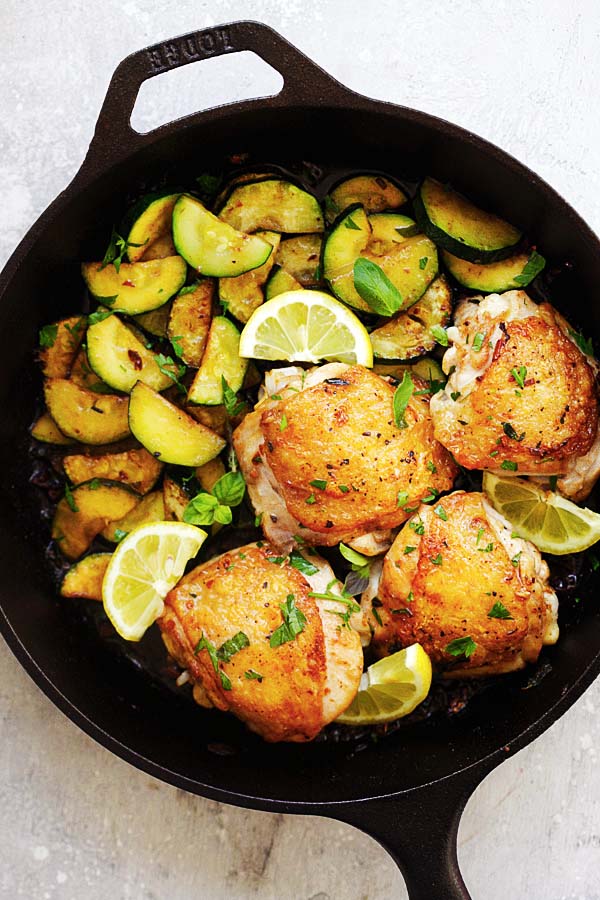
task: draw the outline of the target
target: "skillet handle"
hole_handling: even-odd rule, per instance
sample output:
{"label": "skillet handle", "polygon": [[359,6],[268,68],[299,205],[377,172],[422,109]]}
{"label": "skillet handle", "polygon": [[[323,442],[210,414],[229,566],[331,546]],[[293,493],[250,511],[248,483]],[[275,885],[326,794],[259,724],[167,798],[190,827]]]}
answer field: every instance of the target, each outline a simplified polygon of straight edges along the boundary
{"label": "skillet handle", "polygon": [[282,75],[285,84],[279,94],[265,99],[264,103],[277,106],[293,103],[335,99],[352,92],[338,82],[275,31],[263,23],[252,21],[238,21],[186,34],[137,51],[125,58],[118,66],[111,79],[84,165],[114,161],[115,155],[128,154],[144,144],[148,136],[140,134],[131,127],[130,120],[139,90],[143,82],[155,76],[191,63],[240,51],[253,51]]}
{"label": "skillet handle", "polygon": [[493,766],[484,769],[478,768],[430,784],[418,790],[393,798],[385,798],[349,804],[328,813],[339,820],[355,826],[378,841],[392,857],[402,872],[410,900],[472,900],[459,869],[457,854],[457,833],[462,812],[471,793]]}

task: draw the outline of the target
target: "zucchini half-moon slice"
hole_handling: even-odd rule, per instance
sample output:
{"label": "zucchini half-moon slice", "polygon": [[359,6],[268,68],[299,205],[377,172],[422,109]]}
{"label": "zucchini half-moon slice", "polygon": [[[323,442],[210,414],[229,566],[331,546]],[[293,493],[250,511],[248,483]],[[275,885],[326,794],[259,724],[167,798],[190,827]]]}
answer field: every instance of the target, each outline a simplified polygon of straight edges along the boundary
{"label": "zucchini half-moon slice", "polygon": [[51,379],[45,381],[44,390],[46,405],[51,416],[63,434],[83,443],[98,445],[115,442],[129,436],[128,411],[128,397],[109,394],[100,394],[89,391],[67,379]]}
{"label": "zucchini half-moon slice", "polygon": [[147,494],[155,484],[159,477],[163,467],[161,462],[142,447],[117,453],[106,453],[101,455],[73,454],[66,455],[63,459],[63,468],[71,483],[77,485],[98,478],[126,484],[141,495]]}
{"label": "zucchini half-moon slice", "polygon": [[85,557],[70,567],[63,580],[60,590],[61,596],[68,598],[81,598],[102,601],[102,586],[104,575],[112,555],[111,553],[94,553]]}
{"label": "zucchini half-moon slice", "polygon": [[125,393],[129,393],[137,381],[142,381],[158,391],[164,390],[172,384],[173,380],[159,368],[155,356],[116,315],[111,315],[89,326],[87,336],[87,352],[89,363],[96,375],[112,388]]}
{"label": "zucchini half-moon slice", "polygon": [[187,272],[185,260],[180,256],[171,256],[166,258],[130,263],[121,263],[118,273],[112,262],[104,266],[99,262],[82,263],[82,273],[90,293],[103,304],[128,315],[134,315],[155,309],[166,303],[184,284]]}
{"label": "zucchini half-moon slice", "polygon": [[67,378],[85,335],[87,320],[85,316],[76,315],[59,321],[41,331],[50,330],[50,336],[46,338],[45,345],[39,350],[39,358],[43,374],[47,377]]}
{"label": "zucchini half-moon slice", "polygon": [[137,527],[165,520],[165,512],[162,489],[158,489],[144,496],[133,509],[120,519],[112,521],[106,525],[100,534],[107,541],[116,543],[127,533]]}
{"label": "zucchini half-moon slice", "polygon": [[480,209],[460,193],[432,178],[426,178],[421,186],[414,203],[416,217],[423,231],[440,246],[459,257],[474,262],[490,263],[511,256],[521,238],[521,232],[513,226],[495,215]]}
{"label": "zucchini half-moon slice", "polygon": [[320,205],[315,197],[292,183],[281,179],[269,179],[240,185],[233,190],[219,214],[219,218],[234,228],[247,233],[263,230],[294,234],[320,232],[324,231],[324,221]]}
{"label": "zucchini half-moon slice", "polygon": [[319,285],[320,279],[318,271],[322,246],[322,238],[320,234],[305,234],[285,239],[278,247],[275,257],[275,263],[296,280],[303,287],[314,287]]}
{"label": "zucchini half-moon slice", "polygon": [[226,445],[226,441],[214,432],[194,420],[190,416],[140,381],[133,389],[130,396],[129,420],[132,433],[148,451],[163,462],[186,466],[196,467],[202,465],[217,456]]}
{"label": "zucchini half-moon slice", "polygon": [[446,278],[442,275],[435,279],[420,300],[406,311],[396,315],[380,327],[371,332],[370,336],[375,358],[406,360],[421,356],[429,352],[434,348],[436,341],[430,330],[435,326],[445,327],[450,321],[452,310],[452,293]]}
{"label": "zucchini half-moon slice", "polygon": [[63,434],[49,414],[45,412],[35,422],[31,430],[32,437],[41,442],[57,446],[67,446],[73,444],[73,439]]}
{"label": "zucchini half-moon slice", "polygon": [[287,291],[300,290],[304,290],[303,285],[298,282],[292,275],[279,266],[274,266],[268,279],[265,285],[265,299],[269,300],[278,295]]}
{"label": "zucchini half-moon slice", "polygon": [[219,296],[221,301],[227,304],[228,311],[241,322],[246,323],[252,314],[264,301],[263,287],[268,278],[274,263],[275,255],[281,239],[280,233],[272,232],[260,232],[260,236],[273,246],[273,251],[265,263],[257,269],[234,278],[224,278],[219,280]]}
{"label": "zucchini half-moon slice", "polygon": [[235,325],[225,317],[217,316],[212,321],[206,347],[201,365],[188,392],[188,402],[192,404],[221,405],[224,401],[223,394],[223,377],[227,382],[229,388],[236,393],[242,388],[249,360],[239,356],[240,333]]}
{"label": "zucchini half-moon slice", "polygon": [[406,195],[402,189],[387,177],[375,174],[362,174],[345,179],[337,184],[330,192],[326,201],[327,216],[330,222],[351,205],[358,203],[362,205],[367,213],[380,213],[386,210],[395,209],[403,205],[407,199]]}
{"label": "zucchini half-moon slice", "polygon": [[119,484],[94,480],[70,490],[69,500],[65,497],[58,504],[52,526],[52,537],[58,542],[62,553],[69,559],[76,559],[86,551],[94,539],[110,521],[121,518],[133,509],[140,500],[139,496],[128,488]]}
{"label": "zucchini half-moon slice", "polygon": [[173,301],[167,327],[167,334],[170,341],[177,346],[181,358],[186,365],[194,367],[200,367],[205,349],[210,327],[215,289],[215,281],[207,279],[199,281],[193,288],[184,289]]}
{"label": "zucchini half-moon slice", "polygon": [[161,258],[176,253],[171,237],[172,219],[172,213],[179,194],[148,194],[141,198],[133,207],[125,219],[130,225],[127,240],[127,255],[130,262],[137,262],[143,259]]}
{"label": "zucchini half-moon slice", "polygon": [[462,285],[467,288],[485,293],[500,293],[515,289],[524,289],[539,273],[539,268],[533,270],[529,277],[525,269],[530,258],[530,253],[520,253],[501,261],[485,264],[473,263],[455,256],[447,251],[443,251],[443,260],[450,274]]}
{"label": "zucchini half-moon slice", "polygon": [[258,235],[249,235],[216,217],[204,207],[202,203],[189,195],[182,195],[175,205],[173,212],[173,238],[178,251],[187,262],[201,274],[217,277],[231,277],[243,274],[260,266],[265,263],[272,251],[272,246]]}

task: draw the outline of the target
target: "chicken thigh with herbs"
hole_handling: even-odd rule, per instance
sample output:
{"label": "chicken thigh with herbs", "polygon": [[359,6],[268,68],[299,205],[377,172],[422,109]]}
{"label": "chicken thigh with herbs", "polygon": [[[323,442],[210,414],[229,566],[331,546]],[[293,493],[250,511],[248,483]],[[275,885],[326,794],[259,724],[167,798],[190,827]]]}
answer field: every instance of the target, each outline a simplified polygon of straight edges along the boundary
{"label": "chicken thigh with herbs", "polygon": [[267,741],[308,741],[349,706],[357,691],[364,666],[360,635],[353,626],[362,624],[360,609],[354,601],[341,598],[341,588],[327,562],[314,555],[281,558],[270,544],[250,544],[206,562],[185,576],[166,598],[164,612],[158,623],[168,652],[188,673],[194,685],[194,697],[200,704],[232,712]]}
{"label": "chicken thigh with herbs", "polygon": [[555,643],[558,637],[556,596],[549,585],[549,571],[538,550],[529,542],[513,536],[510,524],[491,507],[482,493],[458,491],[443,498],[434,507],[424,505],[402,529],[385,558],[379,584],[375,578],[361,601],[373,629],[373,646],[380,657],[419,641],[431,659],[434,667],[448,676],[468,676],[494,674],[512,671],[536,661],[543,645]]}
{"label": "chicken thigh with herbs", "polygon": [[297,535],[307,544],[331,546],[343,541],[369,556],[382,552],[390,546],[393,529],[405,521],[419,501],[451,488],[457,470],[449,453],[434,439],[426,384],[414,376],[414,389],[398,426],[394,419],[394,384],[360,365],[332,363],[306,371],[295,367],[268,372],[263,399],[236,430],[232,439],[254,508],[261,517],[265,536],[280,548],[290,549]]}
{"label": "chicken thigh with herbs", "polygon": [[[600,442],[595,443],[598,431],[598,399],[595,362],[579,348],[574,332],[558,312],[547,303],[536,305],[523,291],[511,291],[501,295],[495,294],[463,301],[456,311],[454,326],[447,330],[452,345],[444,355],[443,366],[449,377],[445,389],[432,396],[431,410],[436,438],[451,452],[459,463],[469,469],[495,470],[510,474],[560,477],[559,488],[565,495],[580,499],[588,494],[600,466]],[[590,477],[590,468],[595,464],[594,474]]]}

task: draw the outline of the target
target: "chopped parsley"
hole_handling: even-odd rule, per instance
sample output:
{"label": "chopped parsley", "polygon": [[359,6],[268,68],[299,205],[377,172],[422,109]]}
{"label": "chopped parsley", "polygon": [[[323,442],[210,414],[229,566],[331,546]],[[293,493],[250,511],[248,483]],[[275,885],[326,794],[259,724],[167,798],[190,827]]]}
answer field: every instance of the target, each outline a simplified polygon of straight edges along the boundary
{"label": "chopped parsley", "polygon": [[482,548],[478,548],[478,552],[487,553],[491,553],[494,549],[494,544],[491,542],[486,545],[486,546]]}
{"label": "chopped parsley", "polygon": [[430,332],[431,334],[438,344],[445,347],[449,346],[449,341],[448,337],[447,332],[444,328],[439,325],[435,325],[431,327]]}
{"label": "chopped parsley", "polygon": [[316,503],[316,498],[314,494],[314,493],[310,495],[305,499],[305,503],[309,505],[312,505]]}
{"label": "chopped parsley", "polygon": [[435,465],[432,460],[428,460],[427,463],[427,468],[430,473],[435,474],[437,473],[437,468]]}
{"label": "chopped parsley", "polygon": [[178,293],[178,296],[184,296],[196,290],[199,285],[199,281],[197,281],[189,285],[182,287]]}
{"label": "chopped parsley", "polygon": [[430,487],[429,492],[426,496],[422,498],[422,503],[429,504],[435,501],[439,496],[439,492],[434,488]]}
{"label": "chopped parsley", "polygon": [[244,673],[244,677],[249,680],[256,680],[261,684],[264,676],[259,673],[253,669],[249,669]]}
{"label": "chopped parsley", "polygon": [[477,332],[474,337],[472,344],[472,348],[475,352],[479,352],[482,348],[485,336],[483,333]]}
{"label": "chopped parsley", "polygon": [[310,486],[322,491],[326,490],[327,484],[327,480],[315,479],[309,482]]}
{"label": "chopped parsley", "polygon": [[58,334],[58,324],[50,324],[42,327],[39,332],[39,344],[41,348],[47,349],[53,347]]}
{"label": "chopped parsley", "polygon": [[70,486],[67,482],[65,485],[65,499],[71,511],[75,513],[79,512],[79,509],[77,505],[72,491]]}
{"label": "chopped parsley", "polygon": [[522,389],[525,387],[525,380],[527,376],[527,368],[524,366],[520,366],[518,367],[513,367],[511,370],[511,374],[518,386]]}
{"label": "chopped parsley", "polygon": [[125,531],[119,528],[115,528],[113,536],[115,541],[119,542],[125,538],[129,533],[128,531]]}
{"label": "chopped parsley", "polygon": [[393,408],[394,420],[397,427],[403,429],[408,427],[405,418],[405,412],[411,397],[414,391],[414,384],[411,374],[405,371],[403,375],[402,381],[395,390],[393,400]]}
{"label": "chopped parsley", "polygon": [[334,613],[342,619],[343,626],[349,627],[350,618],[355,613],[360,611],[360,606],[356,603],[351,595],[343,588],[341,594],[336,594],[329,589],[332,584],[336,583],[336,579],[333,579],[326,592],[321,593],[317,592],[310,592],[308,596],[318,599],[330,600],[344,605],[346,608],[346,612],[340,612]]}
{"label": "chopped parsley", "polygon": [[420,518],[416,518],[409,522],[409,526],[417,535],[422,536],[425,532],[425,526],[423,522]]}
{"label": "chopped parsley", "polygon": [[428,256],[427,258],[426,256],[419,259],[419,266],[420,270],[424,270],[426,268],[428,261]]}
{"label": "chopped parsley", "polygon": [[464,656],[467,660],[472,656],[476,649],[477,645],[470,636],[453,639],[445,648],[445,652],[453,656],[458,657]]}
{"label": "chopped parsley", "polygon": [[302,554],[295,550],[292,550],[289,556],[289,564],[301,572],[306,575],[313,575],[318,573],[318,567],[314,566],[310,561],[306,560]]}
{"label": "chopped parsley", "polygon": [[430,559],[433,565],[441,566],[443,563],[443,559],[441,553],[438,553],[436,557],[431,557]]}
{"label": "chopped parsley", "polygon": [[307,623],[307,619],[302,611],[296,607],[294,595],[289,593],[285,602],[280,605],[283,622],[272,634],[269,642],[272,649],[280,646],[285,643],[293,641],[299,634],[303,632]]}
{"label": "chopped parsley", "polygon": [[450,397],[451,395],[451,399],[455,402],[461,396],[461,392],[459,391],[452,391]]}
{"label": "chopped parsley", "polygon": [[416,547],[408,545],[404,547],[403,555],[407,555],[415,551]]}
{"label": "chopped parsley", "polygon": [[108,247],[105,253],[100,267],[100,271],[112,263],[117,273],[119,273],[123,259],[127,252],[128,247],[139,247],[143,246],[147,243],[148,239],[141,243],[136,243],[130,242],[118,234],[113,225],[111,236]]}
{"label": "chopped parsley", "polygon": [[434,512],[441,520],[446,521],[448,520],[448,516],[444,508],[440,505],[439,505],[435,508]]}
{"label": "chopped parsley", "polygon": [[511,563],[515,568],[518,567],[522,552],[523,551],[519,551],[511,560]]}
{"label": "chopped parsley", "polygon": [[409,496],[408,492],[404,490],[398,492],[397,497],[397,507],[401,508],[405,506],[408,502]]}
{"label": "chopped parsley", "polygon": [[[210,659],[215,673],[219,675],[222,686],[224,690],[232,690],[231,682],[227,675],[220,669],[219,664],[220,659],[219,654],[228,642],[226,642],[219,650],[202,634],[194,650],[196,657],[202,649],[206,650]],[[241,631],[239,634],[243,634]]]}
{"label": "chopped parsley", "polygon": [[534,249],[533,249],[530,254],[528,259],[521,273],[513,278],[515,283],[521,287],[527,286],[544,268],[546,263],[545,258]]}
{"label": "chopped parsley", "polygon": [[580,333],[571,330],[569,333],[570,336],[574,341],[582,352],[588,355],[593,355],[593,343],[591,338],[587,339]]}
{"label": "chopped parsley", "polygon": [[491,608],[487,614],[489,618],[495,618],[508,620],[513,618],[508,609],[504,605],[501,601],[496,601]]}
{"label": "chopped parsley", "polygon": [[520,442],[524,440],[525,436],[525,432],[520,433],[522,434],[517,434],[513,426],[510,422],[501,422],[504,433],[511,439]]}
{"label": "chopped parsley", "polygon": [[238,401],[237,393],[232,390],[224,376],[221,376],[221,381],[223,396],[223,402],[228,416],[232,417],[232,418],[240,414],[245,408],[245,403],[242,401]]}
{"label": "chopped parsley", "polygon": [[114,310],[100,308],[88,316],[88,325],[91,326],[103,321],[114,313]]}
{"label": "chopped parsley", "polygon": [[518,471],[518,463],[508,460],[504,460],[501,464],[500,468],[507,471]]}
{"label": "chopped parsley", "polygon": [[187,370],[185,364],[178,364],[169,356],[159,353],[153,357],[161,373],[170,379],[175,385],[180,393],[186,394],[186,390],[180,380],[185,374]]}

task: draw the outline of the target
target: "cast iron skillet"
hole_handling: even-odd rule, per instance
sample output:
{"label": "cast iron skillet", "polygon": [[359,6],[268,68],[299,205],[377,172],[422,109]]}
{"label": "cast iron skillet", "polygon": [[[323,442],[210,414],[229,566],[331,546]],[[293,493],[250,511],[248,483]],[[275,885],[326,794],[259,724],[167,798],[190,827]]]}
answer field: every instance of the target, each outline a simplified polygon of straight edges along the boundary
{"label": "cast iron skillet", "polygon": [[[88,154],[77,176],[30,230],[0,276],[1,440],[0,455],[0,628],[9,646],[37,684],[66,715],[97,741],[137,767],[182,789],[224,802],[271,811],[325,815],[352,824],[375,837],[390,852],[402,870],[413,900],[469,898],[457,866],[456,839],[459,818],[470,793],[496,765],[539,735],[578,698],[600,670],[600,614],[589,608],[567,628],[548,656],[552,668],[534,689],[523,691],[523,679],[510,677],[473,699],[461,715],[413,725],[361,750],[349,744],[269,745],[245,731],[235,720],[182,703],[86,629],[69,604],[57,600],[44,559],[48,532],[28,491],[27,433],[41,388],[31,360],[40,324],[82,307],[78,261],[99,250],[113,221],[118,221],[127,195],[166,170],[218,168],[231,150],[248,152],[251,159],[275,162],[306,159],[393,172],[399,168],[437,175],[485,202],[535,238],[551,258],[571,261],[581,284],[572,281],[563,307],[588,334],[600,334],[600,308],[588,302],[600,280],[600,243],[584,222],[547,184],[504,152],[454,125],[409,109],[367,99],[343,87],[264,24],[239,22],[180,37],[136,53],[121,62],[111,81]],[[189,62],[242,50],[253,50],[282,74],[286,83],[278,96],[212,109],[141,135],[130,128],[130,117],[141,83],[152,76]]]}

